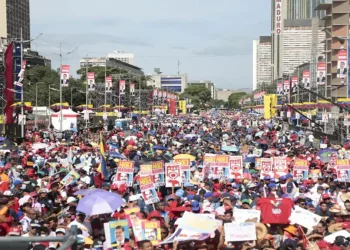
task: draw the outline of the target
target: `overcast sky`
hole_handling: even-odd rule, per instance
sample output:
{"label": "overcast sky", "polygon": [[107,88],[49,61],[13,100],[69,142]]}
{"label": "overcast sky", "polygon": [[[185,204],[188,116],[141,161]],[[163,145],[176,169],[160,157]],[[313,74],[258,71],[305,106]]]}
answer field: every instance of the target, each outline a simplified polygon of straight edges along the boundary
{"label": "overcast sky", "polygon": [[59,64],[59,43],[62,42],[63,53],[78,47],[77,51],[70,55],[63,58],[63,63],[71,65],[72,70],[76,71],[79,66],[79,59],[87,55],[91,56],[102,57],[108,53],[118,50],[135,54],[135,64],[143,69],[145,74],[152,73],[154,68],[160,68],[164,74],[177,74],[177,61],[180,61],[180,73],[188,73],[188,80],[212,80],[217,87],[235,89],[252,87],[252,41],[262,35],[270,35],[270,0],[137,0],[62,0],[58,1],[50,0],[31,0],[31,36],[35,38],[40,32],[44,33],[37,41],[33,42],[31,47],[52,60],[52,67],[57,68]]}

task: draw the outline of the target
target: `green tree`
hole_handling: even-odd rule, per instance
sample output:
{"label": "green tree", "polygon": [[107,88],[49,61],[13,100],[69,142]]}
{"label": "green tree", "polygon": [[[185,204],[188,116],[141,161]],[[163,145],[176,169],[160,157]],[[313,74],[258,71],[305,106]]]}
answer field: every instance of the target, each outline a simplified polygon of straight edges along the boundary
{"label": "green tree", "polygon": [[233,93],[229,96],[228,101],[228,103],[229,107],[235,109],[235,108],[239,108],[240,106],[240,105],[239,101],[243,98],[248,95],[246,92],[235,92],[237,93]]}
{"label": "green tree", "polygon": [[213,108],[217,108],[226,107],[224,108],[228,107],[228,102],[227,102],[223,100],[212,100],[211,103],[211,107]]}
{"label": "green tree", "polygon": [[186,99],[191,99],[191,103],[193,104],[195,109],[207,108],[210,104],[211,98],[211,91],[204,86],[192,85],[187,88],[184,91],[179,97],[183,100]]}

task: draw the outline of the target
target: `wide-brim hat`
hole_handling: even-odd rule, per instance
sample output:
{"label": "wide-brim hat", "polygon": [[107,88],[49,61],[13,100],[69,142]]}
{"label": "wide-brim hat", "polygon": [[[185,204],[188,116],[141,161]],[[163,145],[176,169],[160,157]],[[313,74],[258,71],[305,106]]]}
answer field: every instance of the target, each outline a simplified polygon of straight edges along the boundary
{"label": "wide-brim hat", "polygon": [[342,230],[342,227],[343,223],[337,223],[333,224],[328,227],[328,231],[332,233]]}
{"label": "wide-brim hat", "polygon": [[348,192],[340,195],[340,198],[344,203],[346,200],[350,200],[350,193]]}
{"label": "wide-brim hat", "polygon": [[256,223],[256,229],[257,239],[260,240],[264,239],[268,232],[267,227],[262,223]]}

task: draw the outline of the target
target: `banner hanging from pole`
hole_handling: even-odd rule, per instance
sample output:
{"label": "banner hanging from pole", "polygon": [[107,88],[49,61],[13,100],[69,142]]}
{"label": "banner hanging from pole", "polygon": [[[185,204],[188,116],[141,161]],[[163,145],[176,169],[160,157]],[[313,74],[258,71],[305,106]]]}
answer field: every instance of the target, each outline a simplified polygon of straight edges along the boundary
{"label": "banner hanging from pole", "polygon": [[112,85],[112,76],[107,76],[105,82],[106,82],[105,85],[105,90],[107,93],[111,93],[112,91],[113,86]]}
{"label": "banner hanging from pole", "polygon": [[126,85],[125,80],[120,80],[119,83],[119,95],[124,95],[125,94],[125,90],[126,86],[125,88]]}
{"label": "banner hanging from pole", "polygon": [[67,87],[69,86],[70,70],[70,66],[68,65],[61,65],[61,71],[60,82],[62,87]]}
{"label": "banner hanging from pole", "polygon": [[95,73],[93,72],[88,72],[88,91],[95,91]]}

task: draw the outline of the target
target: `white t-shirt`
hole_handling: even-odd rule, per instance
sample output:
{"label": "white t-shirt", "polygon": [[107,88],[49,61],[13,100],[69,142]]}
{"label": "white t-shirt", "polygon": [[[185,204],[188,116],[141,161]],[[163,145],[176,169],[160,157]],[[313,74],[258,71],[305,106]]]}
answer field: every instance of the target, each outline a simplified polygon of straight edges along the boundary
{"label": "white t-shirt", "polygon": [[71,228],[71,226],[75,225],[82,230],[82,235],[87,237],[88,236],[92,234],[92,228],[90,224],[90,223],[84,221],[83,223],[78,222],[78,221],[75,220],[69,224],[68,227],[69,228]]}
{"label": "white t-shirt", "polygon": [[313,142],[314,141],[314,137],[311,133],[308,137],[309,142]]}

